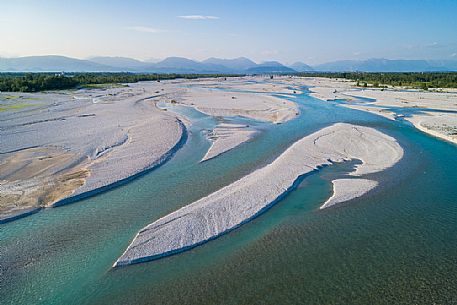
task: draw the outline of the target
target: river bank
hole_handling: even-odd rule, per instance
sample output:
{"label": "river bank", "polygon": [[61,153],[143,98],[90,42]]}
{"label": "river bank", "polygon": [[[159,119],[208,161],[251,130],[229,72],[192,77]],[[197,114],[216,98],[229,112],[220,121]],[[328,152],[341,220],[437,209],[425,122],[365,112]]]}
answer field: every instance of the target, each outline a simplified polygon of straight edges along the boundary
{"label": "river bank", "polygon": [[[213,239],[232,230],[254,218],[278,201],[294,188],[295,182],[299,177],[325,166],[357,158],[363,162],[355,168],[353,174],[357,176],[377,172],[392,166],[402,158],[403,151],[400,145],[392,138],[370,128],[340,123],[323,129],[296,142],[270,164],[211,194],[179,210],[163,217],[141,230],[124,253],[113,266],[121,266],[151,260],[184,251]],[[350,184],[344,180],[346,187],[340,187],[341,183],[337,182],[333,197],[321,207],[325,207],[361,196],[373,188],[373,181],[353,178]]]}
{"label": "river bank", "polygon": [[428,134],[448,141],[457,144],[457,93],[453,90],[438,90],[438,89],[427,91],[422,90],[390,87],[388,88],[365,88],[355,87],[356,82],[340,79],[318,78],[294,78],[293,83],[301,83],[310,87],[311,95],[312,96],[325,101],[332,100],[346,100],[343,106],[380,115],[392,120],[399,119],[403,119],[411,123],[418,129]]}
{"label": "river bank", "polygon": [[[133,178],[166,162],[184,143],[187,136],[185,124],[188,120],[156,107],[157,103],[181,104],[197,109],[214,117],[229,116],[240,116],[275,123],[282,123],[295,117],[299,113],[294,103],[271,96],[268,91],[263,94],[245,93],[214,90],[207,88],[208,83],[226,84],[230,89],[232,80],[212,79],[206,80],[178,80],[158,82],[143,82],[112,87],[38,93],[0,93],[0,99],[6,103],[27,104],[27,107],[17,107],[0,113],[0,133],[2,144],[0,155],[0,222],[10,221],[47,207],[58,206],[100,193]],[[204,160],[213,158],[247,141],[254,135],[255,131],[222,124],[211,132],[214,143]],[[234,83],[239,85],[240,80],[235,78]]]}

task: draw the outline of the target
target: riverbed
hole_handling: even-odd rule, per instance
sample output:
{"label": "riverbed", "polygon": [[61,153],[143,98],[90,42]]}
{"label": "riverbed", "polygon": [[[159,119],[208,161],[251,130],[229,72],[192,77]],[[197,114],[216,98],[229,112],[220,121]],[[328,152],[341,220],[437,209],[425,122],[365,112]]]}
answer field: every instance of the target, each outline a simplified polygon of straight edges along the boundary
{"label": "riverbed", "polygon": [[[51,209],[0,226],[0,304],[274,304],[333,304],[456,303],[457,241],[457,146],[421,133],[407,122],[394,121],[372,114],[343,107],[336,101],[323,102],[310,96],[305,86],[299,93],[275,96],[298,103],[300,113],[298,117],[280,125],[257,123],[258,132],[253,139],[206,162],[200,162],[211,144],[203,131],[214,126],[215,122],[206,116],[196,114],[192,117],[187,142],[167,163],[139,178],[106,192],[63,207]],[[303,179],[297,189],[266,212],[239,228],[217,239],[188,251],[155,261],[116,269],[111,267],[139,230],[155,220],[203,197],[271,162],[298,139],[337,122],[342,122],[372,127],[396,139],[404,149],[404,157],[393,167],[371,176],[379,182],[378,187],[361,197],[324,210],[318,209],[332,194],[331,181],[352,170],[353,163],[329,166]]]}

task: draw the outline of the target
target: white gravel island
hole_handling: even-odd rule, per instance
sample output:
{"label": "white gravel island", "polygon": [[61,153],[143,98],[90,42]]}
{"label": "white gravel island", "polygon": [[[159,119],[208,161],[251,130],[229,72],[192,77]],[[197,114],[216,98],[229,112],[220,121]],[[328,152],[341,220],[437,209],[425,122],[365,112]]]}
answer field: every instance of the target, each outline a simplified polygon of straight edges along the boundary
{"label": "white gravel island", "polygon": [[[203,198],[157,220],[141,230],[121,257],[114,263],[114,267],[142,262],[159,258],[181,252],[211,240],[240,226],[266,210],[294,187],[294,182],[301,176],[325,165],[355,159],[361,160],[362,164],[357,165],[352,175],[357,176],[381,171],[392,166],[402,158],[403,150],[395,139],[371,128],[342,123],[338,123],[303,138],[292,145],[272,163],[249,174],[227,186]],[[336,187],[330,205],[341,201],[360,196],[373,188],[375,182],[367,183],[367,180],[354,177],[347,188]],[[338,186],[342,184],[335,180]]]}

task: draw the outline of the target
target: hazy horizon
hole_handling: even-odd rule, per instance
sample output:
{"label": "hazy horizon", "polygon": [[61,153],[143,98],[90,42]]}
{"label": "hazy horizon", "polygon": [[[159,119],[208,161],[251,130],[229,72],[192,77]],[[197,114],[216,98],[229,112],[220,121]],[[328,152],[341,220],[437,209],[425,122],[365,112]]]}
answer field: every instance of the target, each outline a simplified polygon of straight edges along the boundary
{"label": "hazy horizon", "polygon": [[127,3],[120,1],[101,1],[93,2],[86,0],[65,4],[55,0],[38,2],[25,0],[0,4],[0,57],[58,55],[82,59],[98,56],[128,57],[141,60],[161,59],[172,56],[183,57],[200,61],[210,57],[227,58],[247,57],[258,63],[273,60],[288,64],[298,61],[313,65],[338,60],[361,60],[373,58],[400,59],[457,60],[457,40],[454,33],[457,23],[453,13],[457,10],[457,2],[449,0],[443,1],[386,1],[374,4],[355,0],[341,2],[333,0],[322,3],[307,1],[284,1],[266,4],[260,1],[243,2],[239,1],[222,2],[198,1],[190,3],[183,1],[156,1],[152,3],[136,0]]}
{"label": "hazy horizon", "polygon": [[457,57],[453,57],[449,59],[443,58],[430,59],[424,58],[394,58],[378,57],[356,58],[351,59],[343,58],[337,58],[326,61],[325,62],[311,63],[299,59],[294,61],[283,61],[273,58],[266,60],[254,60],[246,56],[241,55],[236,57],[223,57],[211,56],[201,59],[192,58],[181,56],[174,55],[170,55],[166,57],[160,58],[148,58],[144,59],[126,56],[110,55],[96,55],[85,57],[77,57],[71,56],[64,54],[41,54],[39,55],[33,54],[29,55],[19,56],[0,56],[0,58],[11,59],[25,57],[60,56],[74,59],[83,60],[87,60],[89,61],[94,59],[103,57],[110,58],[122,58],[131,59],[146,63],[158,63],[168,58],[182,58],[189,59],[194,61],[201,62],[211,58],[226,60],[232,60],[241,58],[245,58],[251,60],[257,64],[261,64],[274,61],[278,62],[287,66],[300,62],[312,66],[318,66],[320,65],[334,62],[349,61],[355,60],[356,61],[381,60],[413,60],[440,61],[457,61]]}

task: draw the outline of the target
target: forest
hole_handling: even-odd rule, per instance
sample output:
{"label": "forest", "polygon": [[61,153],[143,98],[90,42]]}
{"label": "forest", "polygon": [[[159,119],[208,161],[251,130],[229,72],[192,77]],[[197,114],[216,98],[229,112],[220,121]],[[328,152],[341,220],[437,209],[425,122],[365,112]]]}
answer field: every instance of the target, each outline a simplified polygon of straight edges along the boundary
{"label": "forest", "polygon": [[[157,81],[181,78],[190,79],[212,77],[222,77],[241,76],[239,75],[215,74],[146,74],[124,73],[11,73],[0,73],[0,92],[36,92],[49,90],[72,89],[101,84],[109,84],[132,83],[143,81]],[[427,90],[429,88],[457,88],[457,72],[421,72],[399,73],[343,72],[308,72],[304,73],[297,73],[296,76],[315,77],[340,78],[352,80],[357,82],[357,86],[364,87],[376,87],[397,86],[411,88],[415,88]]]}
{"label": "forest", "polygon": [[352,80],[357,82],[358,86],[363,87],[376,87],[397,86],[421,89],[427,90],[429,88],[457,88],[457,72],[391,72],[387,73],[375,72],[321,72],[312,72],[308,73],[299,73],[300,76],[315,77],[340,78]]}
{"label": "forest", "polygon": [[0,91],[15,92],[36,92],[50,90],[72,89],[99,84],[108,84],[131,83],[142,81],[157,81],[181,78],[190,79],[210,77],[219,77],[221,76],[228,77],[232,75],[206,74],[145,74],[123,73],[34,73],[0,73]]}

